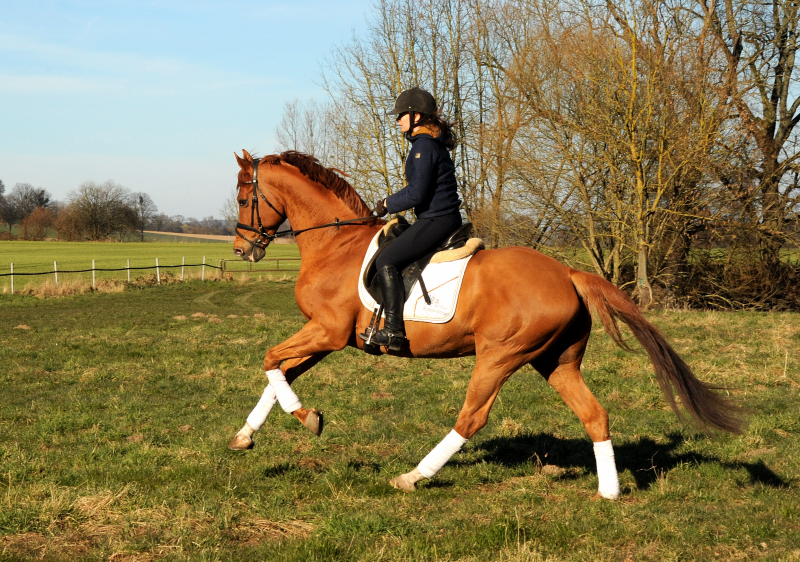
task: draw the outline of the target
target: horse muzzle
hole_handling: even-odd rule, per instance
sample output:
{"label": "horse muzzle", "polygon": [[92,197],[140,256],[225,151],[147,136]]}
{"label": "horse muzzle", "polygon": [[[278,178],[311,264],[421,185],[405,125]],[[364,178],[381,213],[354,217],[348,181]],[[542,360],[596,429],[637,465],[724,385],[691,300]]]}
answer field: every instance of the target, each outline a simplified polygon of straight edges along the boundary
{"label": "horse muzzle", "polygon": [[233,251],[234,255],[246,261],[257,262],[263,258],[265,254],[265,249],[257,246],[253,246],[248,249],[236,248],[235,247]]}

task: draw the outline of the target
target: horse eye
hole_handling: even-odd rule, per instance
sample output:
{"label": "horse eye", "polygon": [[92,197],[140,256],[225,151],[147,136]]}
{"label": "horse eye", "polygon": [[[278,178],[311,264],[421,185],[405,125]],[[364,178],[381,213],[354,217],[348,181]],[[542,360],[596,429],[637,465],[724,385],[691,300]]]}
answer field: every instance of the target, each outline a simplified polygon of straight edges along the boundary
{"label": "horse eye", "polygon": [[247,199],[240,199],[239,198],[238,203],[241,207],[245,207],[247,204]]}

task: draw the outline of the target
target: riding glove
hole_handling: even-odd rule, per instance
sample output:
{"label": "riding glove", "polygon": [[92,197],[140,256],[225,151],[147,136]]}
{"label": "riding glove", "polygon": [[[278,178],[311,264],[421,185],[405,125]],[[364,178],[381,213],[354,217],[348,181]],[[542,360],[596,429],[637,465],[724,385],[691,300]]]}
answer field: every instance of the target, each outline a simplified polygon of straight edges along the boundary
{"label": "riding glove", "polygon": [[386,215],[388,211],[387,210],[385,199],[381,200],[377,203],[372,211],[373,215],[378,217],[382,217]]}

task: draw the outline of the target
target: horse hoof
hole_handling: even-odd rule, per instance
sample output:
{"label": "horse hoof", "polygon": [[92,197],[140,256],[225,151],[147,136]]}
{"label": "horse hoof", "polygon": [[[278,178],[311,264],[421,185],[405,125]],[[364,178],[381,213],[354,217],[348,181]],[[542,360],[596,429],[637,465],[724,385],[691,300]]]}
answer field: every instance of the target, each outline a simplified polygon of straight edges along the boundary
{"label": "horse hoof", "polygon": [[303,425],[316,436],[320,436],[323,430],[324,420],[323,413],[313,408],[309,410]]}
{"label": "horse hoof", "polygon": [[247,450],[251,449],[255,446],[253,439],[245,435],[240,434],[236,434],[233,438],[228,445],[228,449],[238,451],[243,450]]}
{"label": "horse hoof", "polygon": [[619,499],[619,494],[615,495],[607,496],[603,495],[598,491],[591,499],[591,501],[597,501],[606,500],[613,501]]}
{"label": "horse hoof", "polygon": [[389,481],[389,484],[393,487],[408,493],[416,490],[415,484],[412,480],[408,479],[406,474],[404,474],[394,478]]}

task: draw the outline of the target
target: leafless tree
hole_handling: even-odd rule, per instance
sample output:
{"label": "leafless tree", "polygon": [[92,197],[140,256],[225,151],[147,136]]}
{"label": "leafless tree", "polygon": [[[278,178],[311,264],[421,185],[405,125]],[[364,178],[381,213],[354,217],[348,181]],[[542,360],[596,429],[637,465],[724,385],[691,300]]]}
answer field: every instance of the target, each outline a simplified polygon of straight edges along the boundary
{"label": "leafless tree", "polygon": [[141,241],[144,242],[144,231],[149,223],[158,211],[157,207],[148,194],[141,192],[136,193],[132,193],[129,198],[129,204],[134,213],[135,221],[135,229],[139,231]]}
{"label": "leafless tree", "polygon": [[136,213],[130,204],[130,193],[126,188],[111,181],[99,184],[90,181],[82,184],[68,196],[69,203],[65,211],[72,219],[71,226],[84,237],[93,240],[101,240],[113,235],[122,238],[127,233],[136,228]]}
{"label": "leafless tree", "polygon": [[800,120],[800,96],[796,58],[800,20],[800,6],[795,2],[780,0],[768,3],[752,0],[698,0],[696,16],[706,22],[712,36],[724,55],[718,65],[730,107],[730,120],[725,136],[719,139],[716,172],[743,214],[735,219],[739,226],[747,226],[754,231],[759,247],[762,264],[767,274],[777,271],[781,260],[780,250],[789,235],[787,225],[796,220],[800,195],[800,186],[797,181],[800,170],[797,125]]}
{"label": "leafless tree", "polygon": [[36,188],[27,183],[17,183],[7,196],[3,197],[3,204],[0,208],[3,220],[9,225],[9,231],[13,224],[18,224],[32,213],[37,207],[46,207],[49,205],[51,196],[47,190],[40,188]]}

